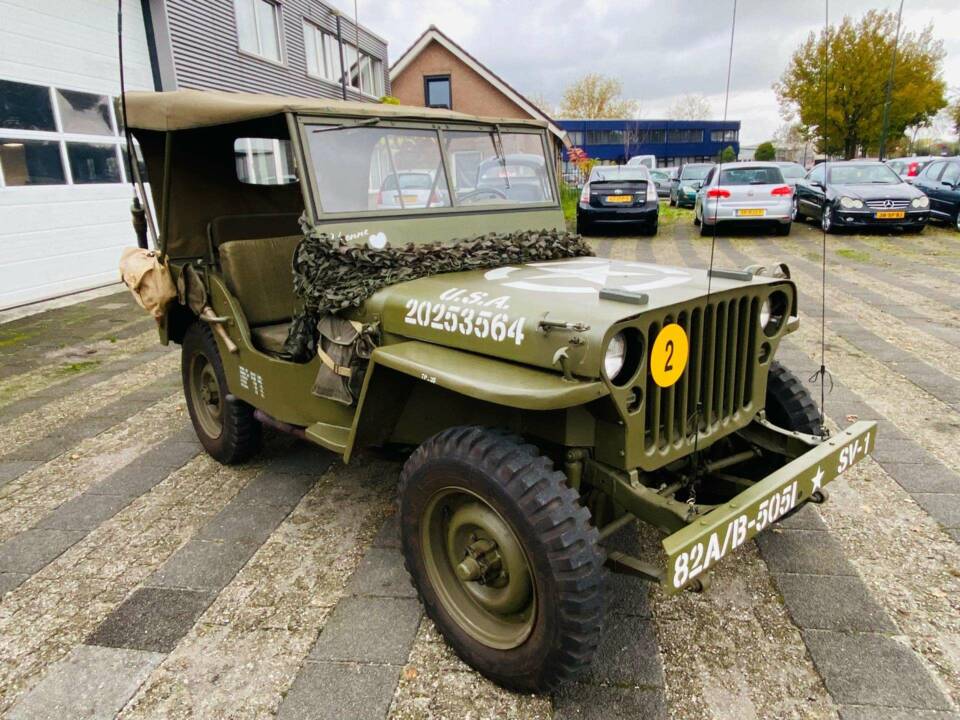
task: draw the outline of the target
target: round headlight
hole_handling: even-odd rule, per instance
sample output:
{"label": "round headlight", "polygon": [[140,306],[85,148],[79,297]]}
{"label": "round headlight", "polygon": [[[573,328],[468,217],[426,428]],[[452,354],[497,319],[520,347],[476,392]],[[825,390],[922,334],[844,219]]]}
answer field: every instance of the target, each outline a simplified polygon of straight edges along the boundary
{"label": "round headlight", "polygon": [[861,200],[844,196],[840,198],[840,203],[841,207],[848,209],[858,209],[863,207],[863,203]]}
{"label": "round headlight", "polygon": [[911,205],[916,208],[924,208],[929,206],[929,198],[925,195],[912,199]]}
{"label": "round headlight", "polygon": [[626,340],[623,332],[618,332],[611,340],[607,347],[604,358],[604,369],[608,378],[615,379],[624,365],[627,351]]}
{"label": "round headlight", "polygon": [[771,308],[769,298],[764,300],[759,313],[759,322],[761,329],[765,328],[770,321],[771,313]]}

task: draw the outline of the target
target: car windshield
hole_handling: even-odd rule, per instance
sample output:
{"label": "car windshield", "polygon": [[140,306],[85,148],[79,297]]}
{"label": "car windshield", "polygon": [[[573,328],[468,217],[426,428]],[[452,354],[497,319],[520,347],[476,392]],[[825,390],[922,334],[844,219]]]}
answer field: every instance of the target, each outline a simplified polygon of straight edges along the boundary
{"label": "car windshield", "polygon": [[698,165],[696,166],[689,166],[684,168],[681,175],[681,180],[700,180],[704,179],[712,166],[710,165]]}
{"label": "car windshield", "polygon": [[[358,213],[382,210],[396,212],[484,204],[507,205],[550,202],[554,199],[541,134],[536,132],[447,131],[443,133],[443,150],[438,131],[433,128],[361,127],[309,124],[305,128],[320,204],[324,213]],[[388,192],[397,189],[423,192],[412,198],[403,193]],[[448,176],[453,184],[452,193],[447,181]]]}
{"label": "car windshield", "polygon": [[829,182],[833,184],[898,184],[902,182],[901,178],[887,166],[882,164],[838,164],[829,166]]}
{"label": "car windshield", "polygon": [[649,171],[642,166],[612,166],[610,167],[596,167],[592,170],[590,180],[595,182],[625,180],[647,180]]}
{"label": "car windshield", "polygon": [[760,185],[779,184],[783,182],[783,177],[779,168],[763,166],[755,167],[738,167],[724,168],[720,174],[720,184],[727,185]]}
{"label": "car windshield", "polygon": [[780,166],[780,170],[784,178],[789,179],[801,178],[805,176],[805,171],[803,167],[799,165],[786,165]]}

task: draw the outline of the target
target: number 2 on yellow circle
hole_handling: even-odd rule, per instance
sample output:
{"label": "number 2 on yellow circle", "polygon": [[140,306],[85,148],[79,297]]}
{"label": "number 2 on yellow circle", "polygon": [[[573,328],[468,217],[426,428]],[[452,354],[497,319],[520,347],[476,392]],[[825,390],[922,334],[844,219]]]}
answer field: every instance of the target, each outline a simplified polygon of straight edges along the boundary
{"label": "number 2 on yellow circle", "polygon": [[689,350],[688,345],[688,339],[684,330],[680,325],[673,323],[663,327],[658,334],[651,349],[650,358],[650,373],[657,385],[664,388],[672,386],[682,375],[687,363]]}

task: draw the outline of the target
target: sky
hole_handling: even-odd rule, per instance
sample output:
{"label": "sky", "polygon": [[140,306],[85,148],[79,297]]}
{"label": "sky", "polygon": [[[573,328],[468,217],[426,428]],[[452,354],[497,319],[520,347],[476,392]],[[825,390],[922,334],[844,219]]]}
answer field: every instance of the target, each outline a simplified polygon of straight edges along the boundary
{"label": "sky", "polygon": [[[591,71],[620,79],[624,96],[640,101],[640,118],[663,118],[673,101],[686,94],[706,95],[716,119],[722,118],[733,0],[356,0],[360,23],[388,40],[391,63],[432,23],[526,96],[541,95],[558,106],[565,86]],[[754,144],[769,139],[783,122],[771,85],[780,77],[792,53],[811,31],[823,28],[824,3],[816,0],[738,0],[728,118],[742,120],[741,144]],[[942,71],[948,87],[960,91],[960,0],[904,0],[904,30],[918,30],[933,21],[935,36],[943,41],[947,54]],[[858,17],[870,8],[895,10],[899,0],[830,0],[831,20],[838,20],[844,15]],[[346,15],[354,15],[353,0],[335,0]]]}

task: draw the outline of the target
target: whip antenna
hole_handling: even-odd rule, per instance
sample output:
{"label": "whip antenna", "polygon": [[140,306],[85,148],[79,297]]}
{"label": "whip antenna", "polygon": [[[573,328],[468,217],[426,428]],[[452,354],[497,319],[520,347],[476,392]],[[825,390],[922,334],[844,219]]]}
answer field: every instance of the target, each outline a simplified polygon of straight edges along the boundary
{"label": "whip antenna", "polygon": [[[821,309],[820,368],[808,379],[812,383],[820,382],[820,437],[828,436],[825,420],[826,415],[825,410],[826,383],[829,379],[831,392],[833,387],[833,379],[826,367],[825,359],[826,293],[827,230],[821,220],[822,241],[821,274]],[[822,136],[824,155],[824,200],[822,212],[829,212],[827,205],[827,188],[829,180],[829,152],[827,142],[828,104],[828,79],[830,28],[829,23],[829,0],[825,0],[825,24],[823,50],[823,86],[824,98]]]}

